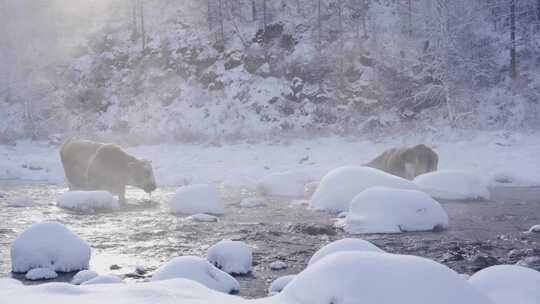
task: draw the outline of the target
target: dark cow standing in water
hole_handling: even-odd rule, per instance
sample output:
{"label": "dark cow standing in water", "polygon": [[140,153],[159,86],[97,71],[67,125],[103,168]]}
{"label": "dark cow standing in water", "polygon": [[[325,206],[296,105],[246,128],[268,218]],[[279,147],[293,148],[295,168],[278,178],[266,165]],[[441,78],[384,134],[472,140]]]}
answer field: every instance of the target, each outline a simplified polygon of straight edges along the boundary
{"label": "dark cow standing in water", "polygon": [[137,158],[127,153],[120,147],[114,144],[108,144],[95,142],[87,140],[68,140],[60,147],[60,156],[68,183],[70,190],[106,190],[118,196],[121,203],[125,203],[125,189],[126,185],[131,185],[142,189],[149,194],[156,189],[156,185],[151,162],[147,160]]}
{"label": "dark cow standing in water", "polygon": [[438,155],[430,148],[422,144],[412,147],[395,148],[387,150],[370,162],[364,165],[384,171],[391,174],[411,180],[419,175],[437,170],[438,164]]}

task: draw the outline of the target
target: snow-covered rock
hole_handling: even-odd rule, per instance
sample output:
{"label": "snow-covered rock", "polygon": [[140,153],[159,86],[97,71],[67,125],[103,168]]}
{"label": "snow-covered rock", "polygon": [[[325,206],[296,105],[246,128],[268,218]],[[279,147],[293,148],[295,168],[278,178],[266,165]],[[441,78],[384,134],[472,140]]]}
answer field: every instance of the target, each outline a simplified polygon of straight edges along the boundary
{"label": "snow-covered rock", "polygon": [[460,171],[435,171],[418,176],[414,179],[414,183],[418,185],[422,191],[429,193],[432,197],[440,199],[457,200],[466,200],[470,199],[474,200],[483,199],[488,200],[490,197],[490,193],[486,182],[480,177],[468,172]]}
{"label": "snow-covered rock", "polygon": [[215,267],[203,258],[192,256],[184,256],[180,257],[177,257],[171,260],[157,269],[150,281],[168,280],[175,278],[183,278],[195,281],[211,289],[226,293],[231,293],[239,291],[240,287],[238,281],[228,274]]}
{"label": "snow-covered rock", "polygon": [[486,268],[476,273],[469,278],[469,283],[492,299],[495,304],[536,304],[540,303],[540,272],[532,269],[519,266],[509,265],[499,265]]}
{"label": "snow-covered rock", "polygon": [[234,274],[246,274],[252,271],[252,248],[243,242],[239,241],[226,240],[222,240],[209,248],[207,254],[208,261],[227,273]]}
{"label": "snow-covered rock", "polygon": [[318,181],[316,182],[310,182],[306,184],[305,183],[304,190],[304,196],[309,198],[310,197],[312,196],[318,187],[319,186],[319,182]]}
{"label": "snow-covered rock", "polygon": [[352,234],[369,233],[397,233],[411,231],[428,231],[448,228],[448,215],[441,205],[424,192],[413,190],[392,189],[383,187],[374,187],[366,190],[357,195],[351,203],[350,210],[346,218],[345,231]]}
{"label": "snow-covered rock", "polygon": [[270,195],[281,196],[300,197],[304,196],[304,188],[306,183],[310,181],[311,177],[306,172],[298,171],[288,171],[284,172],[274,173],[264,176],[259,182],[259,189],[265,194]]}
{"label": "snow-covered rock", "polygon": [[20,197],[16,197],[13,201],[8,202],[8,207],[32,207],[34,202],[33,201],[32,197],[28,196],[18,196]]}
{"label": "snow-covered rock", "polygon": [[246,198],[242,199],[240,203],[240,207],[245,208],[254,208],[258,207],[263,206],[265,205],[264,200],[265,199],[261,198],[254,197],[252,198]]}
{"label": "snow-covered rock", "polygon": [[192,215],[189,217],[188,218],[196,222],[216,222],[218,221],[218,217],[208,214],[202,213],[198,213],[200,214],[196,214]]}
{"label": "snow-covered rock", "polygon": [[189,185],[178,188],[173,198],[170,202],[169,206],[172,213],[191,214],[189,215],[203,213],[220,215],[224,213],[224,205],[219,192],[214,186],[207,184],[197,184],[195,185]]}
{"label": "snow-covered rock", "polygon": [[31,269],[36,268],[49,268],[55,271],[69,272],[88,268],[91,252],[89,245],[83,240],[60,223],[54,222],[46,222],[33,225],[19,235],[11,244],[11,256],[12,270],[15,272],[26,272]]}
{"label": "snow-covered rock", "polygon": [[284,288],[282,292],[277,296],[282,303],[308,304],[313,303],[349,303],[408,304],[428,303],[447,304],[493,304],[486,296],[471,286],[454,271],[441,264],[421,257],[364,251],[346,251],[329,255],[304,270]]}
{"label": "snow-covered rock", "polygon": [[269,296],[272,296],[277,294],[281,292],[296,276],[297,275],[287,275],[278,278],[272,282],[269,288],[268,293],[269,291]]}
{"label": "snow-covered rock", "polygon": [[383,250],[374,245],[370,242],[361,239],[349,238],[338,240],[328,244],[319,249],[311,258],[308,263],[308,266],[313,264],[318,261],[327,256],[334,253],[344,251],[367,251],[384,252]]}
{"label": "snow-covered rock", "polygon": [[275,261],[271,263],[270,264],[270,269],[273,270],[282,270],[287,268],[288,266],[288,264],[282,261]]}
{"label": "snow-covered rock", "polygon": [[99,275],[91,279],[81,283],[80,285],[86,285],[105,284],[112,284],[125,283],[121,278],[115,275]]}
{"label": "snow-covered rock", "polygon": [[85,282],[95,278],[98,276],[98,273],[94,271],[90,270],[81,270],[72,278],[71,282],[72,284],[79,285]]}
{"label": "snow-covered rock", "polygon": [[55,271],[54,271],[49,268],[34,268],[29,271],[25,274],[25,278],[29,280],[40,280],[53,279],[59,276],[58,275]]}
{"label": "snow-covered rock", "polygon": [[109,191],[70,191],[62,194],[59,198],[57,203],[58,207],[83,212],[92,212],[90,213],[98,212],[119,210],[120,206],[118,201]]}
{"label": "snow-covered rock", "polygon": [[382,186],[392,188],[418,190],[418,186],[407,180],[384,172],[373,168],[348,166],[335,169],[329,172],[321,181],[311,200],[311,207],[318,210],[327,210],[336,212],[347,211],[351,200],[359,193],[368,188],[376,186]]}
{"label": "snow-covered rock", "polygon": [[539,225],[535,225],[531,227],[528,231],[530,233],[540,233],[540,223]]}

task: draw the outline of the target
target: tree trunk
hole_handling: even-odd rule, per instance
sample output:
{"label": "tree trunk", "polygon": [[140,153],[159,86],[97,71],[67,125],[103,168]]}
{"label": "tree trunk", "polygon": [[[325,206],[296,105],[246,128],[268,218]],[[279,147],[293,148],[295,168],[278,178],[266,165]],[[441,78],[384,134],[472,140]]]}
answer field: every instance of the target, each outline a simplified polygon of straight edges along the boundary
{"label": "tree trunk", "polygon": [[207,21],[210,33],[213,29],[212,18],[211,1],[212,0],[207,0]]}
{"label": "tree trunk", "polygon": [[140,17],[141,31],[141,35],[142,51],[144,52],[146,48],[146,34],[145,30],[144,11],[144,7],[143,0],[139,0],[140,10]]}
{"label": "tree trunk", "polygon": [[510,38],[511,42],[510,57],[510,67],[511,79],[515,81],[516,80],[518,75],[517,67],[516,40],[516,29],[515,18],[516,0],[510,0]]}
{"label": "tree trunk", "polygon": [[219,8],[220,29],[221,41],[222,46],[226,45],[225,44],[224,24],[223,11],[223,0],[218,0]]}
{"label": "tree trunk", "polygon": [[322,42],[322,27],[321,10],[321,1],[323,0],[318,0],[318,6],[317,10],[318,16],[317,21],[318,19],[318,44],[320,45]]}
{"label": "tree trunk", "polygon": [[132,41],[134,41],[136,40],[138,35],[137,24],[137,0],[133,0],[131,1],[132,5],[132,33],[131,37]]}
{"label": "tree trunk", "polygon": [[268,25],[267,18],[267,0],[263,0],[263,26],[265,33],[267,29],[267,23]]}
{"label": "tree trunk", "polygon": [[413,32],[412,21],[412,0],[407,0],[408,8],[408,32],[409,36],[412,36]]}
{"label": "tree trunk", "polygon": [[251,6],[252,16],[252,20],[254,23],[257,19],[257,13],[256,2],[255,0],[251,0]]}

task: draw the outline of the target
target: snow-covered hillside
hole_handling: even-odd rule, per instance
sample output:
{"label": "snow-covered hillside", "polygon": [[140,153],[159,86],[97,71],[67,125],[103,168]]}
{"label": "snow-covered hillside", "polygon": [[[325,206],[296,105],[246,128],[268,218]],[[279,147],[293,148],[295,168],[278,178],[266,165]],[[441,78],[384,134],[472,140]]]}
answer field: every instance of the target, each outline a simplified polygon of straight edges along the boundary
{"label": "snow-covered hillside", "polygon": [[[52,1],[43,14],[59,21],[43,27],[35,21],[36,33],[20,18],[33,8],[33,1],[6,2],[5,14],[7,45],[0,45],[4,57],[0,86],[0,140],[5,141],[30,137],[42,139],[52,134],[74,134],[124,140],[131,143],[177,141],[266,139],[289,134],[296,137],[326,134],[364,134],[383,135],[448,127],[492,129],[537,129],[540,125],[540,85],[538,52],[540,45],[536,1],[518,1],[515,36],[517,40],[518,76],[511,78],[509,4],[503,0],[455,1],[437,6],[429,0],[415,0],[406,2],[377,0],[365,1],[288,1],[138,1],[89,1],[67,5],[60,0]],[[34,37],[28,46],[17,42],[27,36]]]}

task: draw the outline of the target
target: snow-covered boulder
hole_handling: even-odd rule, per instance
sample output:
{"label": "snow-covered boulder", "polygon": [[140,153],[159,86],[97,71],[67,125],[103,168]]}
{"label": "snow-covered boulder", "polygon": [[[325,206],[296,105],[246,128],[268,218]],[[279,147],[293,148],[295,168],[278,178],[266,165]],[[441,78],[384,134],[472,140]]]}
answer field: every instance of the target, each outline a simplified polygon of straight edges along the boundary
{"label": "snow-covered boulder", "polygon": [[183,256],[181,257],[177,257],[158,268],[152,277],[151,281],[169,280],[175,278],[183,278],[195,281],[211,289],[226,293],[231,293],[239,291],[240,287],[238,281],[228,274],[215,267],[205,259],[194,256]]}
{"label": "snow-covered boulder", "polygon": [[224,205],[219,192],[214,186],[207,184],[198,184],[194,185],[189,185],[178,188],[173,198],[170,202],[169,206],[172,213],[188,214],[190,215],[204,213],[220,215],[224,213]]}
{"label": "snow-covered boulder", "polygon": [[519,266],[509,265],[499,265],[486,268],[476,273],[469,278],[469,283],[492,299],[495,304],[536,304],[540,303],[540,272],[532,269]]}
{"label": "snow-covered boulder", "polygon": [[218,217],[208,214],[200,213],[199,214],[195,214],[189,217],[188,218],[193,221],[198,222],[216,222],[218,221]]}
{"label": "snow-covered boulder", "polygon": [[254,197],[252,198],[246,198],[242,199],[240,203],[240,207],[245,208],[253,208],[260,207],[265,205],[264,200],[265,199],[261,198]]}
{"label": "snow-covered boulder", "polygon": [[79,285],[85,282],[95,278],[98,276],[98,273],[94,271],[88,270],[81,270],[72,278],[71,283],[77,285]]}
{"label": "snow-covered boulder", "polygon": [[426,192],[435,198],[453,200],[476,200],[483,199],[488,200],[490,197],[490,193],[486,182],[480,177],[468,172],[460,171],[435,171],[418,176],[414,179],[414,183],[418,185],[422,191]]}
{"label": "snow-covered boulder", "polygon": [[374,187],[366,190],[357,195],[351,202],[350,210],[345,221],[345,231],[352,234],[371,233],[396,233],[412,231],[428,231],[444,229],[448,228],[448,215],[441,205],[424,192],[413,190],[392,189],[383,187]]}
{"label": "snow-covered boulder", "polygon": [[246,274],[252,271],[252,248],[243,242],[239,241],[226,240],[222,240],[209,248],[207,254],[208,261],[227,273],[234,274]]}
{"label": "snow-covered boulder", "polygon": [[13,272],[26,272],[34,268],[48,268],[54,271],[69,272],[88,268],[91,252],[89,245],[83,240],[60,223],[54,222],[46,222],[33,225],[19,235],[11,244],[11,262]]}
{"label": "snow-covered boulder", "polygon": [[93,213],[98,212],[119,210],[120,206],[118,201],[109,191],[70,191],[62,194],[59,198],[57,203],[58,207],[83,212],[89,212]]}
{"label": "snow-covered boulder", "polygon": [[8,207],[32,207],[34,202],[33,201],[32,197],[28,196],[18,196],[20,197],[16,197],[13,201],[8,202]]}
{"label": "snow-covered boulder", "polygon": [[311,207],[318,210],[325,210],[337,212],[346,211],[349,209],[349,205],[352,199],[359,193],[368,188],[376,186],[382,186],[392,188],[418,190],[418,186],[407,180],[370,167],[359,167],[349,166],[335,169],[328,173],[321,181],[311,200]]}
{"label": "snow-covered boulder", "polygon": [[364,251],[346,251],[329,255],[307,268],[288,284],[278,296],[282,303],[308,304],[315,303],[355,303],[402,304],[434,303],[441,304],[493,304],[486,296],[471,286],[467,281],[462,279],[456,272],[441,264],[421,257]]}
{"label": "snow-covered boulder", "polygon": [[535,225],[530,228],[527,232],[532,233],[540,233],[540,223],[539,225]]}
{"label": "snow-covered boulder", "polygon": [[287,171],[285,172],[274,173],[264,176],[259,182],[258,186],[261,192],[268,195],[282,196],[297,197],[303,197],[305,184],[311,180],[311,177],[306,172],[298,171]]}
{"label": "snow-covered boulder", "polygon": [[34,268],[29,271],[25,274],[25,278],[29,280],[40,280],[53,279],[58,277],[58,274],[54,271],[49,268]]}
{"label": "snow-covered boulder", "polygon": [[115,275],[99,275],[91,279],[81,283],[80,285],[86,285],[105,284],[112,284],[125,283],[121,278]]}
{"label": "snow-covered boulder", "polygon": [[272,282],[269,288],[268,292],[269,296],[272,296],[277,294],[281,292],[296,276],[297,275],[287,275],[278,278]]}
{"label": "snow-covered boulder", "polygon": [[271,263],[270,264],[270,269],[273,270],[282,270],[287,268],[288,266],[288,264],[282,261],[275,261]]}
{"label": "snow-covered boulder", "polygon": [[338,240],[328,244],[319,249],[311,258],[308,263],[308,266],[313,264],[318,261],[327,256],[334,253],[344,251],[367,251],[384,252],[383,250],[374,245],[370,242],[361,239],[349,238]]}

